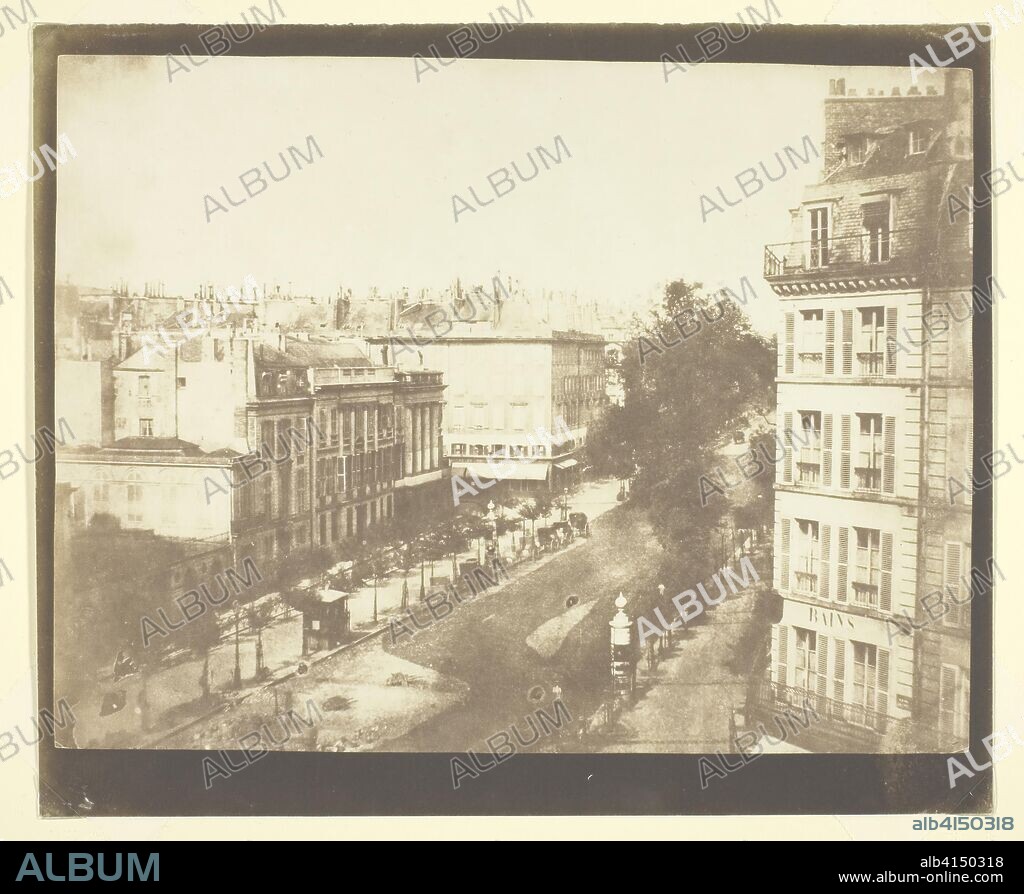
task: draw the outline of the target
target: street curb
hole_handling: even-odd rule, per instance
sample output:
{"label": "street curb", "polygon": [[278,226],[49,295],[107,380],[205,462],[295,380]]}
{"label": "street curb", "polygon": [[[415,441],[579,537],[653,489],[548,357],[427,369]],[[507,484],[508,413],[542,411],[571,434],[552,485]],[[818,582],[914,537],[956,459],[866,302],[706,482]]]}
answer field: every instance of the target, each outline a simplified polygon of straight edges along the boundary
{"label": "street curb", "polygon": [[[233,699],[226,699],[205,713],[189,720],[179,726],[155,739],[143,747],[154,748],[171,738],[185,732],[191,728],[243,703],[250,698],[296,676],[307,676],[295,669],[265,682],[260,686]],[[310,668],[381,635],[390,628],[390,619],[378,628],[358,638],[339,647],[333,651],[307,662]],[[566,554],[591,538],[577,537],[559,551],[547,553],[535,560],[524,576],[558,556]],[[493,587],[488,587],[482,595],[493,595],[501,591],[505,585],[516,582],[510,574],[505,580]],[[617,504],[605,511],[602,515],[612,512],[626,504]]]}

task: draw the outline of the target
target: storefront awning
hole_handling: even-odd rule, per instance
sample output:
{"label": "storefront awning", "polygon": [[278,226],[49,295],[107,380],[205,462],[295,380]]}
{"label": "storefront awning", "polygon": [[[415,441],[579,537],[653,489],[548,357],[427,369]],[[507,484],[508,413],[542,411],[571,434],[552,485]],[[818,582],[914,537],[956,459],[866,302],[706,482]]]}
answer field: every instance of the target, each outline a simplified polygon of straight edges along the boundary
{"label": "storefront awning", "polygon": [[466,478],[473,474],[481,480],[520,480],[543,481],[547,479],[548,467],[547,463],[522,463],[511,460],[502,461],[496,459],[492,466],[485,462],[477,462],[452,465],[453,474]]}
{"label": "storefront awning", "polygon": [[555,467],[562,470],[567,469],[574,467],[578,465],[578,461],[575,459],[570,458],[570,459],[563,460],[555,463]]}

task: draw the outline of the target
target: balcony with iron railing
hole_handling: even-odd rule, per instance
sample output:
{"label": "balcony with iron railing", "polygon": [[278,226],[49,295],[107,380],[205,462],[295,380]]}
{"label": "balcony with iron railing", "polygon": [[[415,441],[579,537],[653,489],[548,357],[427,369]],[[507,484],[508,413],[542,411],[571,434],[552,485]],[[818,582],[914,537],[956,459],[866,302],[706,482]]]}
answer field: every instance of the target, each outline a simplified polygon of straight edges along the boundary
{"label": "balcony with iron railing", "polygon": [[853,593],[853,604],[870,608],[877,608],[879,603],[879,589],[877,584],[858,580],[851,581],[851,586]]}
{"label": "balcony with iron railing", "polygon": [[[884,712],[823,696],[800,687],[787,686],[773,681],[761,680],[756,695],[757,708],[767,710],[777,715],[784,715],[787,708],[793,711],[814,710],[818,716],[818,724],[825,722],[844,728],[848,736],[860,738],[867,734],[885,734],[895,720]],[[815,719],[811,716],[811,723],[816,726]]]}
{"label": "balcony with iron railing", "polygon": [[880,452],[861,451],[858,456],[857,463],[854,467],[855,479],[855,488],[859,490],[874,491],[881,491],[881,456]]}
{"label": "balcony with iron railing", "polygon": [[884,356],[882,351],[861,351],[856,354],[860,376],[882,376],[884,372],[883,360]]}
{"label": "balcony with iron railing", "polygon": [[815,485],[819,483],[820,477],[822,455],[820,447],[804,447],[799,449],[797,456],[797,481],[802,484]]}
{"label": "balcony with iron railing", "polygon": [[867,287],[870,281],[917,276],[921,271],[924,261],[921,245],[921,232],[917,227],[893,231],[830,236],[823,239],[771,244],[764,246],[764,277],[770,281],[804,282],[808,283],[835,279],[850,290]]}
{"label": "balcony with iron railing", "polygon": [[793,574],[794,578],[794,592],[809,596],[817,596],[818,588],[818,560],[813,556],[797,556],[794,560]]}

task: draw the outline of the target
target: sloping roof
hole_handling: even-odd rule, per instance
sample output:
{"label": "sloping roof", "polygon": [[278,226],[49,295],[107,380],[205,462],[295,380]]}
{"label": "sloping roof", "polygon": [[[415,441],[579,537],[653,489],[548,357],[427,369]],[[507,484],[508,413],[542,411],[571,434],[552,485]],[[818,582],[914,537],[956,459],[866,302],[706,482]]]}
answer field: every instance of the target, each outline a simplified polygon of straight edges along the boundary
{"label": "sloping roof", "polygon": [[307,367],[368,367],[373,365],[369,358],[356,346],[348,343],[327,343],[286,339],[284,351],[262,344],[255,346],[254,353],[256,362],[263,367],[282,368]]}
{"label": "sloping roof", "polygon": [[118,370],[141,370],[164,371],[174,368],[174,347],[168,347],[157,335],[143,333],[141,337],[149,340],[148,344],[128,356],[114,368]]}

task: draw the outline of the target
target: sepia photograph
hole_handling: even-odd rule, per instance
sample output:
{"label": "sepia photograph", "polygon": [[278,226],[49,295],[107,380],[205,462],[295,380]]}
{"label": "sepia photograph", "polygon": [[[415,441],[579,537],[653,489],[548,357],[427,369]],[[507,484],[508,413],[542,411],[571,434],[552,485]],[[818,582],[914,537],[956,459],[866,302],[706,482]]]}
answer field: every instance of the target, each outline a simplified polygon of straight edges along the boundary
{"label": "sepia photograph", "polygon": [[[139,761],[171,761],[164,786],[187,791],[189,814],[254,813],[242,792],[295,782],[283,755],[317,756],[310,778],[333,793],[368,760],[425,760],[415,812],[575,812],[565,776],[669,766],[689,806],[638,787],[605,812],[786,812],[839,812],[838,800],[792,781],[843,773],[844,804],[855,804],[860,777],[886,810],[956,810],[991,801],[991,663],[991,592],[1005,577],[991,550],[991,485],[1007,456],[991,447],[991,317],[1007,297],[991,268],[989,205],[1020,179],[1010,163],[987,174],[989,97],[981,63],[942,38],[951,26],[886,31],[886,53],[822,53],[814,29],[781,29],[776,3],[748,7],[725,24],[645,29],[642,39],[624,25],[565,31],[549,46],[522,0],[486,12],[476,24],[382,29],[293,28],[279,3],[251,7],[237,24],[63,33],[51,44],[28,165],[4,169],[4,190],[39,189],[37,267],[50,271],[38,358],[53,413],[11,453],[7,465],[52,469],[52,504],[39,503],[53,596],[39,622],[46,709],[10,737],[16,754],[47,734],[61,766],[38,791],[43,814],[84,817],[123,811],[100,764]],[[555,807],[519,810],[494,800],[542,760]],[[820,44],[870,40],[866,29],[821,29]],[[963,29],[980,57],[988,31]]]}

